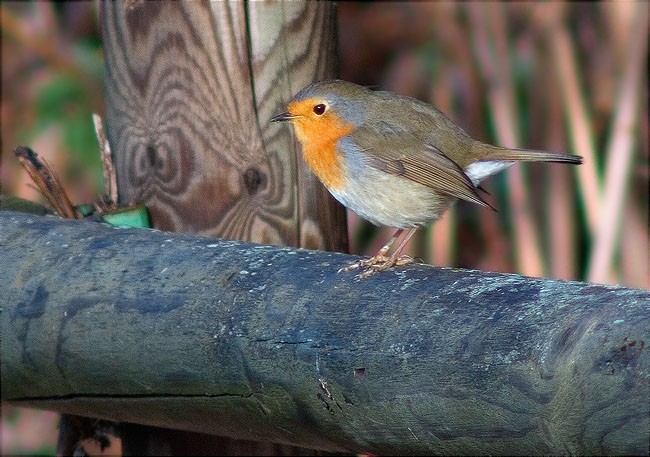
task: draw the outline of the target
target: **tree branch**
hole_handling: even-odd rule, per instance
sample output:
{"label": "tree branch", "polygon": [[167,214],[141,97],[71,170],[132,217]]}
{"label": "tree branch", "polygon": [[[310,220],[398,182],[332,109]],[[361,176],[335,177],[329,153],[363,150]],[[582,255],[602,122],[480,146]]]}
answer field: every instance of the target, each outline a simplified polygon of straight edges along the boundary
{"label": "tree branch", "polygon": [[364,281],[336,271],[354,258],[341,254],[283,248],[146,230],[118,229],[91,222],[0,212],[0,289],[2,293],[2,400],[73,414],[335,451],[368,452],[379,454],[639,454],[647,452],[650,384],[646,343],[650,340],[649,292],[641,290],[418,265],[378,274]]}

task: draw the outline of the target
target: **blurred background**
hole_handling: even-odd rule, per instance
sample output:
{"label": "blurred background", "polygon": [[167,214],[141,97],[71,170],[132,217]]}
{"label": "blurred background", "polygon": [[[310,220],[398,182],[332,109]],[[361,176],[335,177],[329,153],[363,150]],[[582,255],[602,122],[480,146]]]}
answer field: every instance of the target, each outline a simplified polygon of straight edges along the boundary
{"label": "blurred background", "polygon": [[[519,165],[484,182],[497,213],[460,202],[433,226],[420,231],[408,247],[409,253],[435,265],[519,273],[527,275],[613,284],[645,289],[650,288],[648,203],[649,187],[647,81],[648,3],[647,2],[515,3],[462,2],[372,3],[341,2],[339,8],[340,78],[401,93],[433,103],[477,139],[501,145],[570,152],[585,157],[580,168],[545,164]],[[96,2],[1,2],[0,7],[2,46],[2,70],[0,191],[44,203],[12,153],[17,145],[31,146],[59,172],[74,204],[93,201],[103,185],[101,165],[90,113],[103,114],[103,63]],[[2,454],[53,454],[57,430],[57,414],[2,406]],[[351,252],[371,255],[387,240],[393,230],[376,228],[349,213]]]}

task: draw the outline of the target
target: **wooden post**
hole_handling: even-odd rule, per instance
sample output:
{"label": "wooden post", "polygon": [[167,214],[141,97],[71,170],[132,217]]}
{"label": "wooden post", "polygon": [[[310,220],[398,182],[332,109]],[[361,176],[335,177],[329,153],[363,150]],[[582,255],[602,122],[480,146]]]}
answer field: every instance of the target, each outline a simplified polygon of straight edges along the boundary
{"label": "wooden post", "polygon": [[347,250],[347,235],[344,210],[305,168],[300,153],[288,127],[268,122],[272,116],[285,110],[287,101],[302,87],[315,80],[331,78],[336,74],[335,4],[327,2],[102,2],[101,20],[106,72],[106,118],[109,140],[114,151],[121,201],[145,203],[150,209],[155,227],[163,230],[189,232],[262,243],[334,250]]}

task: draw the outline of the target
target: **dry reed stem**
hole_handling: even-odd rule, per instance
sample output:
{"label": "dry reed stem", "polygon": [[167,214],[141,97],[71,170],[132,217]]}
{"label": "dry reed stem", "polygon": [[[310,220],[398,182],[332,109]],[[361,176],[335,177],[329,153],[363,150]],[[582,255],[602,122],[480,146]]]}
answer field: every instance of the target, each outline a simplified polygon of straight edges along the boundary
{"label": "dry reed stem", "polygon": [[[428,251],[428,258],[431,264],[439,266],[454,266],[454,249],[457,238],[455,235],[456,204],[438,220],[433,225],[432,229],[427,231]],[[441,69],[435,84],[436,90],[431,93],[429,98],[434,105],[444,112],[451,115],[453,108],[453,83],[451,70],[448,65]]]}
{"label": "dry reed stem", "polygon": [[[513,215],[512,221],[515,228],[515,241],[517,261],[521,268],[520,272],[527,275],[536,276],[544,276],[545,272],[538,227],[532,209],[532,204],[521,164],[509,169],[507,174],[510,202]],[[510,60],[510,52],[507,34],[507,24],[504,20],[507,15],[502,4],[500,12],[494,8],[492,16],[496,48],[499,62],[497,69],[499,76],[505,83],[503,89],[505,111],[503,121],[506,127],[502,126],[500,138],[506,146],[513,147],[521,146],[520,135],[521,130],[515,100],[515,86],[512,76],[513,65]]]}
{"label": "dry reed stem", "polygon": [[587,219],[590,232],[595,231],[600,215],[601,188],[597,170],[597,160],[592,129],[591,117],[584,100],[580,74],[570,37],[565,22],[567,5],[559,2],[535,4],[537,11],[534,15],[542,29],[555,62],[556,76],[562,95],[566,117],[570,132],[570,138],[574,147],[573,152],[584,157],[584,163],[577,168]]}
{"label": "dry reed stem", "polygon": [[[550,174],[550,187],[553,191],[548,201],[549,224],[547,232],[549,236],[548,242],[550,253],[550,276],[557,279],[564,279],[569,280],[576,279],[575,267],[576,263],[574,231],[574,219],[577,209],[570,209],[566,197],[572,194],[568,184],[572,175],[567,167],[559,167]],[[575,201],[568,200],[575,206]]]}
{"label": "dry reed stem", "polygon": [[622,282],[629,286],[646,289],[650,289],[650,263],[648,257],[650,250],[650,240],[648,236],[648,220],[641,216],[635,202],[628,199],[623,218],[626,227],[625,236],[621,236],[621,257],[619,271]]}
{"label": "dry reed stem", "polygon": [[[545,203],[545,210],[548,217],[548,222],[544,231],[548,236],[546,241],[548,246],[549,274],[552,278],[570,280],[577,279],[576,239],[575,239],[578,208],[571,184],[573,176],[572,170],[568,167],[562,166],[553,166],[546,169],[549,182],[545,188],[551,189]],[[566,137],[562,117],[562,104],[558,97],[548,97],[546,101],[548,109],[547,116],[546,146],[552,150],[561,150],[565,144]],[[557,89],[556,82],[553,78],[547,78],[547,84],[545,91],[552,94]],[[544,61],[542,65],[547,64],[552,64]]]}
{"label": "dry reed stem", "polygon": [[[488,92],[489,108],[493,114],[499,143],[507,147],[518,147],[518,123],[515,113],[514,90],[511,75],[511,65],[509,59],[506,33],[506,25],[503,19],[506,13],[502,4],[492,4],[472,3],[468,5],[472,22],[473,38],[477,52],[478,61],[488,81]],[[528,195],[521,170],[518,166],[508,170],[509,193],[516,250],[516,269],[523,274],[533,276],[543,276],[543,264],[539,247],[539,237],[530,212]]]}
{"label": "dry reed stem", "polygon": [[647,3],[637,3],[638,14],[634,15],[630,27],[633,32],[629,36],[629,43],[618,94],[618,100],[612,125],[612,132],[607,150],[607,157],[603,204],[595,234],[594,242],[588,268],[587,280],[591,282],[607,282],[617,247],[633,156],[638,115],[642,76],[645,68],[643,64],[647,50]]}

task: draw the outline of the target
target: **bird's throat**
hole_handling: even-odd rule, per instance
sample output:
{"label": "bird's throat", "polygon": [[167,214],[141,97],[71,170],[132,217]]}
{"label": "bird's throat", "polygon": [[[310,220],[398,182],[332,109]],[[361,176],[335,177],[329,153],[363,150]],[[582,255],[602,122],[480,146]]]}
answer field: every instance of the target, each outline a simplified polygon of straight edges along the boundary
{"label": "bird's throat", "polygon": [[342,158],[337,150],[337,143],[339,139],[349,134],[353,128],[351,125],[347,125],[340,123],[330,124],[324,128],[320,126],[309,123],[296,123],[296,135],[302,146],[303,157],[311,170],[322,182],[328,189],[339,190],[344,184],[344,178],[341,163]]}

